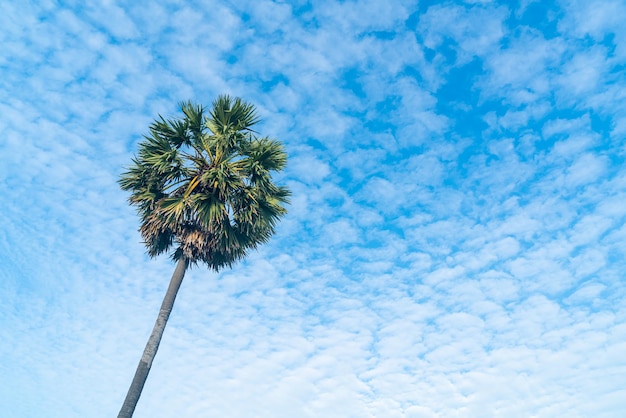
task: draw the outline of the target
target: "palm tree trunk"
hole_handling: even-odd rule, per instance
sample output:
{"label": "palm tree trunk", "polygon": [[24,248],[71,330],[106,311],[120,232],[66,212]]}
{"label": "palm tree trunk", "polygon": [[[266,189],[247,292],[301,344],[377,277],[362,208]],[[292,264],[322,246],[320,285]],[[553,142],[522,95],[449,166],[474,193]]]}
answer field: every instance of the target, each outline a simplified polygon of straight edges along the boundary
{"label": "palm tree trunk", "polygon": [[155,324],[135,373],[134,377],[118,416],[118,418],[131,418],[133,414],[142,391],[155,356],[176,297],[188,265],[188,261],[183,255],[179,260],[173,274],[167,291],[163,301]]}

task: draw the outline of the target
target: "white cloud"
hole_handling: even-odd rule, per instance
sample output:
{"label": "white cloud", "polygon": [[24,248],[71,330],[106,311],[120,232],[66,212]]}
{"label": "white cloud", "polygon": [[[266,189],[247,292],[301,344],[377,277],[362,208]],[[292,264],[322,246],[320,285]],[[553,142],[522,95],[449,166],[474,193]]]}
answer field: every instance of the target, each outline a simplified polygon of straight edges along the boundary
{"label": "white cloud", "polygon": [[616,51],[620,59],[624,59],[626,51],[626,32],[624,29],[619,17],[624,13],[626,8],[623,3],[618,0],[603,0],[589,1],[571,0],[564,3],[567,12],[564,19],[559,24],[560,28],[564,31],[570,32],[581,38],[588,35],[599,41],[603,39],[607,34],[612,34],[615,36],[613,41],[616,45]]}
{"label": "white cloud", "polygon": [[331,172],[328,164],[311,155],[305,155],[308,153],[304,149],[301,155],[296,156],[290,160],[290,170],[297,178],[302,180],[307,183],[311,183],[318,184]]}
{"label": "white cloud", "polygon": [[[522,30],[521,36],[511,39],[509,46],[496,53],[489,55],[484,63],[488,72],[480,82],[481,94],[486,98],[497,97],[514,98],[514,104],[532,103],[538,100],[549,100],[551,92],[551,72],[555,70],[561,62],[565,46],[562,39],[545,39],[541,34],[531,30]],[[509,94],[503,95],[504,90]]]}
{"label": "white cloud", "polygon": [[286,142],[291,161],[281,178],[293,191],[292,203],[273,240],[231,270],[216,274],[198,267],[187,274],[135,416],[206,416],[257,417],[613,416],[624,409],[624,337],[626,180],[621,132],[625,113],[623,66],[624,31],[619,24],[620,1],[549,2],[556,31],[513,25],[533,3],[521,2],[517,11],[489,1],[460,1],[423,7],[412,2],[351,1],[226,3],[208,0],[193,3],[125,4],[113,0],[84,8],[47,2],[6,6],[0,19],[3,54],[0,58],[0,182],[2,191],[0,295],[5,303],[0,315],[0,401],[6,416],[110,416],[119,407],[173,269],[166,257],[149,261],[141,245],[136,218],[115,181],[154,117],[176,115],[176,102],[190,98],[208,105],[218,93],[238,94],[258,105],[264,120],[258,131]]}
{"label": "white cloud", "polygon": [[596,49],[579,53],[566,62],[562,67],[562,74],[556,80],[557,84],[561,89],[559,92],[559,96],[564,99],[566,103],[576,102],[575,98],[584,97],[590,93],[596,91],[599,87],[603,87],[601,82],[605,77],[605,73],[609,70],[606,60],[606,50],[598,48]]}
{"label": "white cloud", "polygon": [[504,8],[485,8],[475,7],[467,8],[455,5],[436,5],[429,8],[425,15],[420,18],[420,31],[424,33],[424,45],[431,49],[437,49],[448,37],[458,43],[457,52],[457,64],[463,64],[471,61],[474,56],[484,57],[490,53],[504,35],[503,21],[509,12]]}

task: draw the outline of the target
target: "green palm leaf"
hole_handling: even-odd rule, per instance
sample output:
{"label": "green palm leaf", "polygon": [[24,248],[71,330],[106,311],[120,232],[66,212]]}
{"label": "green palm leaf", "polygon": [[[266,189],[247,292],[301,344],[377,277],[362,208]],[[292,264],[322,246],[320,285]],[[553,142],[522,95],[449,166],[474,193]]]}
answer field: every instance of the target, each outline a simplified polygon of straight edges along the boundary
{"label": "green palm leaf", "polygon": [[130,192],[129,202],[137,208],[142,224],[140,230],[151,257],[168,251],[175,260],[184,257],[192,264],[203,262],[215,270],[231,265],[253,248],[269,239],[277,222],[286,212],[285,206],[289,201],[289,189],[273,184],[272,175],[286,167],[287,155],[281,143],[268,138],[257,138],[251,128],[260,121],[254,106],[239,99],[220,95],[206,112],[202,106],[187,102],[180,103],[182,117],[171,119],[160,117],[150,125],[150,132],[139,145],[137,155],[119,181],[121,188]]}

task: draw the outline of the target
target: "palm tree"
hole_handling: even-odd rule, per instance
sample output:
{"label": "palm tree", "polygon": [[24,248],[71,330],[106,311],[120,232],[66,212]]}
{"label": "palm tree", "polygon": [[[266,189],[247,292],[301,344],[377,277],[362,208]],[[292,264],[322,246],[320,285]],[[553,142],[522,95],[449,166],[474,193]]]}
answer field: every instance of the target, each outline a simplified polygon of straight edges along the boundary
{"label": "palm tree", "polygon": [[183,118],[166,120],[161,116],[150,125],[150,132],[139,145],[138,153],[119,181],[121,189],[132,192],[128,202],[136,207],[141,220],[140,232],[151,258],[168,251],[177,263],[157,319],[118,417],[128,418],[132,416],[146,380],[187,267],[201,263],[216,271],[231,265],[245,256],[248,250],[268,241],[274,232],[276,223],[286,212],[284,205],[288,203],[289,189],[272,183],[272,173],[283,169],[288,161],[281,142],[264,137],[257,137],[251,127],[259,121],[254,106],[236,98],[220,95],[207,113],[204,107],[187,102],[181,104]]}

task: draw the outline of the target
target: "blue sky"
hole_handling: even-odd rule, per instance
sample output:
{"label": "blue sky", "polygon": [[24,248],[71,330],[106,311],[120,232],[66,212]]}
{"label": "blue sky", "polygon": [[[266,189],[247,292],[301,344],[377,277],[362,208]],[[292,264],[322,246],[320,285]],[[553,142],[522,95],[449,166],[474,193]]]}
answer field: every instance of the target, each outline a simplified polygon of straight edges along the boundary
{"label": "blue sky", "polygon": [[178,102],[190,99],[207,105],[224,92],[255,103],[263,119],[258,131],[285,142],[291,163],[279,180],[293,190],[291,209],[271,241],[234,268],[217,274],[197,267],[186,276],[135,417],[556,417],[616,417],[626,409],[626,139],[626,4],[623,0],[503,1],[178,1],[41,1],[4,2],[0,16],[0,266],[0,414],[4,417],[111,417],[119,410],[174,267],[166,257],[149,260],[137,234],[138,219],[116,182],[151,121],[159,114],[176,117]]}

